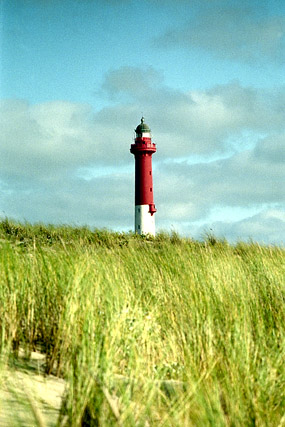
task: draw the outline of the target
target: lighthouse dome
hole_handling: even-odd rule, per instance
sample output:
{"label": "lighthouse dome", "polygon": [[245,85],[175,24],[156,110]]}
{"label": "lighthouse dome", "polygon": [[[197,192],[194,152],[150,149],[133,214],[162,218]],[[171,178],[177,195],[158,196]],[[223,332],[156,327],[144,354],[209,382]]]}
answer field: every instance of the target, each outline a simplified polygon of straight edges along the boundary
{"label": "lighthouse dome", "polygon": [[141,123],[139,124],[135,130],[136,134],[142,135],[144,133],[149,133],[149,135],[151,131],[149,127],[145,122],[144,124],[144,117],[141,118]]}

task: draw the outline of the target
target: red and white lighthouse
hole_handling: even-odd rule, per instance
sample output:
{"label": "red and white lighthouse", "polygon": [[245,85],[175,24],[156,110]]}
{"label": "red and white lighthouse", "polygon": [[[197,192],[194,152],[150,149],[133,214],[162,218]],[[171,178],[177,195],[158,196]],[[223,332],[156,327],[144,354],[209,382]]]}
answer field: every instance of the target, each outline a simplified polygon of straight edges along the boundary
{"label": "red and white lighthouse", "polygon": [[152,164],[152,154],[156,152],[156,145],[151,140],[151,131],[148,125],[144,121],[143,116],[140,123],[135,130],[136,134],[135,143],[131,145],[130,151],[135,157],[135,232],[139,234],[151,235],[155,236],[155,221],[154,214],[156,211],[153,199],[153,187]]}

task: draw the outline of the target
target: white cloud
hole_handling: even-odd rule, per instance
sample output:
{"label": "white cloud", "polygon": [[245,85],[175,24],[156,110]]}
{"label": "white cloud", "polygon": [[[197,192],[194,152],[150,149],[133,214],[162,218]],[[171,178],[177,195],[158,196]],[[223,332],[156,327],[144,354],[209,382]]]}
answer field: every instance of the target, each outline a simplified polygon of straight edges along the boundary
{"label": "white cloud", "polygon": [[[280,205],[285,207],[285,193],[284,189],[285,175],[285,165],[279,160],[283,154],[282,148],[285,142],[285,134],[281,134],[262,139],[258,142],[257,146],[250,150],[243,151],[225,159],[205,163],[189,164],[185,161],[177,163],[173,162],[161,163],[157,165],[154,176],[156,180],[155,196],[159,210],[159,225],[165,229],[171,225],[177,230],[190,233],[197,228],[197,223],[207,224],[207,217],[214,215],[215,210],[231,212],[228,217],[229,224],[234,221],[234,210],[242,208],[246,211],[263,210],[265,206]],[[230,234],[230,225],[225,228]],[[270,153],[266,157],[266,147]],[[280,150],[280,156],[278,156],[278,150]],[[273,151],[276,155],[271,156]]]}
{"label": "white cloud", "polygon": [[161,76],[159,72],[152,67],[147,67],[143,69],[139,67],[122,66],[120,68],[111,70],[106,73],[104,81],[102,85],[102,91],[107,93],[111,98],[117,98],[120,94],[127,95],[145,96],[148,94],[150,86],[153,88],[159,86],[161,80]]}
{"label": "white cloud", "polygon": [[[216,153],[233,152],[232,138],[242,145],[244,132],[270,134],[278,132],[284,128],[283,106],[285,101],[285,89],[267,91],[245,88],[236,83],[218,86],[206,91],[193,91],[189,93],[173,90],[157,82],[156,73],[152,70],[140,70],[130,67],[124,67],[111,73],[111,84],[109,73],[103,84],[105,91],[110,90],[114,96],[123,97],[125,93],[131,98],[126,102],[117,102],[94,113],[89,105],[59,101],[32,105],[20,100],[3,101],[1,105],[0,133],[1,155],[0,159],[1,175],[11,178],[21,176],[22,181],[36,178],[41,180],[56,179],[62,174],[68,174],[75,168],[91,166],[125,164],[131,162],[128,148],[142,108],[146,112],[147,120],[153,129],[154,139],[159,143],[157,159],[185,157],[196,154],[202,154],[209,157]],[[136,91],[135,84],[129,83],[131,75],[146,75],[142,91]],[[269,149],[264,146],[257,154],[261,156],[263,151]]]}
{"label": "white cloud", "polygon": [[[156,140],[161,141],[158,154],[159,158],[172,157],[183,157],[195,154],[211,155],[222,152],[226,149],[232,149],[230,139],[234,137],[240,139],[245,132],[268,133],[284,129],[284,121],[283,108],[285,100],[285,88],[265,90],[243,87],[237,82],[216,86],[208,90],[192,91],[187,93],[169,88],[163,84],[162,75],[160,85],[158,81],[158,74],[152,69],[139,69],[135,67],[122,67],[107,74],[103,87],[106,92],[121,101],[120,107],[106,108],[97,116],[99,120],[115,126],[119,122],[120,126],[127,121],[136,110],[138,115],[142,109],[149,124],[153,124],[153,132]],[[140,76],[138,82],[136,75]]]}
{"label": "white cloud", "polygon": [[252,64],[263,62],[267,60],[273,61],[278,64],[284,64],[285,42],[285,16],[273,16],[269,14],[258,14],[255,9],[250,7],[250,4],[236,6],[229,3],[221,2],[215,2],[204,7],[200,7],[198,14],[194,15],[187,25],[181,28],[174,28],[168,31],[156,40],[156,45],[160,47],[168,47],[201,48],[220,58],[240,61]]}
{"label": "white cloud", "polygon": [[[0,125],[0,144],[1,150],[0,163],[1,177],[11,180],[19,180],[23,182],[49,181],[56,180],[71,173],[77,168],[90,165],[115,164],[130,160],[126,142],[130,140],[129,130],[123,126],[114,128],[111,122],[107,124],[97,119],[89,106],[76,103],[64,102],[53,102],[36,105],[30,105],[22,101],[15,101],[2,101],[0,109],[1,114]],[[100,118],[104,115],[101,110]]]}
{"label": "white cloud", "polygon": [[[204,199],[207,205],[218,204],[230,205],[232,206],[265,203],[274,203],[285,199],[284,183],[285,181],[285,169],[284,164],[280,160],[283,155],[283,149],[285,142],[285,133],[259,140],[260,141],[254,149],[240,152],[228,158],[211,162],[191,165],[186,162],[161,164],[157,172],[159,176],[159,186],[163,187],[160,192],[163,194],[170,189],[172,201],[181,194],[185,197],[188,193],[195,202],[199,201],[199,206]],[[276,152],[276,158],[271,156],[271,152]],[[266,158],[266,147],[268,147],[269,154]],[[280,158],[277,154],[279,148],[280,150]],[[283,147],[281,143],[283,140]]]}
{"label": "white cloud", "polygon": [[268,244],[285,245],[285,219],[284,210],[270,209],[261,212],[258,214],[240,221],[234,222],[216,222],[205,225],[196,230],[196,236],[198,237],[204,235],[208,232],[211,232],[215,237],[226,238],[231,242],[252,240],[261,243]]}
{"label": "white cloud", "polygon": [[273,164],[285,164],[285,137],[284,133],[282,134],[273,134],[268,137],[261,140],[254,150],[254,154],[255,158],[259,161],[271,162]]}
{"label": "white cloud", "polygon": [[132,174],[117,173],[117,174],[95,178],[87,181],[82,179],[70,178],[59,181],[55,184],[40,186],[35,185],[25,189],[14,188],[12,191],[7,191],[7,188],[0,188],[1,199],[0,216],[7,216],[14,219],[49,223],[77,225],[87,225],[101,228],[105,227],[113,229],[123,229],[128,230],[133,228],[133,214],[134,208],[133,203],[134,199],[133,178]]}
{"label": "white cloud", "polygon": [[[112,95],[115,102],[97,112],[88,105],[61,101],[32,105],[20,100],[3,101],[1,105],[0,126],[0,173],[1,211],[12,217],[34,221],[82,224],[128,229],[132,228],[134,191],[133,175],[126,166],[134,168],[134,160],[129,151],[134,129],[139,120],[142,107],[147,113],[147,122],[152,128],[158,152],[154,155],[154,197],[158,208],[157,223],[160,228],[168,228],[172,226],[182,232],[191,234],[198,224],[207,223],[207,218],[215,208],[261,208],[283,203],[285,196],[282,184],[285,180],[284,160],[284,149],[285,139],[283,109],[285,98],[285,89],[266,91],[243,87],[236,82],[218,86],[208,90],[185,93],[170,88],[158,82],[158,73],[152,69],[140,70],[129,66],[108,73],[103,84],[104,91]],[[252,225],[252,236],[270,238],[270,223],[274,229],[284,219],[270,211],[270,218],[260,215],[260,230]],[[186,159],[194,154],[208,156],[207,163],[192,164],[180,158]],[[245,132],[254,135],[257,142],[248,147],[242,139]],[[90,174],[89,180],[81,179],[79,172],[97,167],[98,173]],[[234,226],[244,237],[249,228],[250,221]],[[225,229],[229,236],[238,236],[238,232],[226,225]],[[225,158],[211,161],[211,156],[221,153]],[[106,167],[114,172],[100,176],[100,171]],[[137,81],[143,82],[143,90],[136,90]],[[265,135],[258,139],[256,135]]]}

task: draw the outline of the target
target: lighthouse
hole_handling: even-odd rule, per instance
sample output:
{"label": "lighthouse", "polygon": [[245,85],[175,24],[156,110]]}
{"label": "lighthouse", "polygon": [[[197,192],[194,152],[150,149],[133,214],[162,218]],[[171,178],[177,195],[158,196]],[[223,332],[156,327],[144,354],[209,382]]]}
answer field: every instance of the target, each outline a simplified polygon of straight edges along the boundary
{"label": "lighthouse", "polygon": [[155,236],[155,221],[154,214],[156,211],[154,203],[153,194],[152,158],[152,154],[156,152],[156,145],[151,140],[151,131],[148,125],[144,122],[144,118],[142,116],[141,122],[135,129],[136,134],[134,143],[131,146],[130,151],[135,157],[135,232],[139,234],[150,235]]}

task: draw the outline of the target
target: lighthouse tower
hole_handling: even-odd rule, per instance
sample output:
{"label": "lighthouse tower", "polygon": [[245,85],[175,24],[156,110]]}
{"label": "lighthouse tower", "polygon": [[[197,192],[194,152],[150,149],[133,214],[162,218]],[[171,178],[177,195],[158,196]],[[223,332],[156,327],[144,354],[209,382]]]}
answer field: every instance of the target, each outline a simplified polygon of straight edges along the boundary
{"label": "lighthouse tower", "polygon": [[144,121],[143,116],[140,123],[135,130],[136,135],[134,144],[131,144],[130,152],[135,155],[135,232],[139,234],[144,234],[155,235],[155,223],[154,214],[156,211],[153,199],[153,188],[152,165],[152,154],[156,152],[156,145],[151,140],[151,131],[148,125]]}

